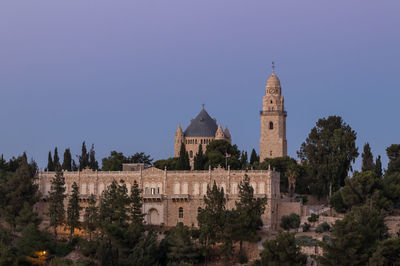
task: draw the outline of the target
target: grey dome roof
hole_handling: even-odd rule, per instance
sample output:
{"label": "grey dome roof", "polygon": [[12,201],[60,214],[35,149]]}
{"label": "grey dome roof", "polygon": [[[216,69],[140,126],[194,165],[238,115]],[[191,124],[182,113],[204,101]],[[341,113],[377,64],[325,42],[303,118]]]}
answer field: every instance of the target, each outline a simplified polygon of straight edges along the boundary
{"label": "grey dome roof", "polygon": [[197,118],[192,119],[190,124],[186,129],[184,132],[184,136],[187,137],[214,137],[218,127],[215,119],[212,119],[209,115],[205,110],[204,107],[200,112],[196,117]]}

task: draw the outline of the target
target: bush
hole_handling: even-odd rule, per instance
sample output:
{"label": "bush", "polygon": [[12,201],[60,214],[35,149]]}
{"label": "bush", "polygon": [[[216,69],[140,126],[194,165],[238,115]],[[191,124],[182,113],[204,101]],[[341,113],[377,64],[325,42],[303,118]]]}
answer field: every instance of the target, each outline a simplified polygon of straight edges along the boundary
{"label": "bush", "polygon": [[300,224],[300,216],[294,213],[289,214],[291,215],[286,216],[282,216],[281,220],[281,224],[280,225],[283,229],[287,230],[291,229],[295,229],[299,228]]}
{"label": "bush", "polygon": [[307,220],[312,223],[318,221],[319,217],[319,215],[317,215],[313,213],[312,213],[310,217],[309,216]]}
{"label": "bush", "polygon": [[98,246],[96,241],[90,241],[85,239],[81,239],[79,242],[80,251],[81,251],[84,256],[93,258],[96,256],[97,246]]}
{"label": "bush", "polygon": [[316,229],[315,231],[318,233],[321,233],[326,232],[330,230],[330,225],[326,222],[322,222],[324,223],[319,224]]}
{"label": "bush", "polygon": [[311,225],[307,223],[304,223],[302,226],[303,232],[308,232],[310,229]]}
{"label": "bush", "polygon": [[314,246],[318,244],[318,240],[315,239],[309,236],[298,236],[300,237],[296,237],[296,244],[299,246]]}

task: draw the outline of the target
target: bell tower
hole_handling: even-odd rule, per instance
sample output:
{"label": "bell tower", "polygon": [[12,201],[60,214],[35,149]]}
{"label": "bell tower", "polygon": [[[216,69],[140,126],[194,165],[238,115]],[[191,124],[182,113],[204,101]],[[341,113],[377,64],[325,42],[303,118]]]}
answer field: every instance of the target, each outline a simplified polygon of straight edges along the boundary
{"label": "bell tower", "polygon": [[275,66],[273,61],[272,64],[272,73],[267,80],[265,91],[265,95],[263,98],[263,107],[261,112],[260,110],[261,126],[260,148],[259,152],[260,156],[260,162],[263,162],[265,158],[271,158],[287,156],[286,122],[287,113],[284,107],[284,98],[282,95],[280,81],[275,72]]}

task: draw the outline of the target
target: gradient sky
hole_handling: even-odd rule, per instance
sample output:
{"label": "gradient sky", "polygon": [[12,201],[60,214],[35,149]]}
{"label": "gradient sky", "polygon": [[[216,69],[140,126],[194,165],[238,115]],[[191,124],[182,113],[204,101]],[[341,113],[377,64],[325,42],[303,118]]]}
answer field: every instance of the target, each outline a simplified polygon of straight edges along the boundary
{"label": "gradient sky", "polygon": [[[387,161],[385,148],[393,143],[400,143],[399,103],[400,95],[400,1],[334,0],[253,1],[221,0],[144,1],[122,0],[71,0],[65,1],[43,0],[27,1],[1,0],[0,5],[0,152],[8,158],[26,151],[42,168],[46,166],[48,151],[57,145],[61,153],[69,146],[74,154],[79,154],[82,141],[94,143],[98,161],[114,149],[128,154],[143,151],[158,159],[173,156],[174,133],[179,122],[184,129],[201,109],[201,104],[205,102],[208,113],[224,126],[229,127],[235,144],[242,150],[259,149],[260,113],[266,80],[271,71],[271,60],[276,62],[276,73],[280,77],[287,111],[288,155],[296,157],[296,152],[318,119],[332,115],[340,115],[357,133],[357,143],[360,153],[365,142],[370,142],[374,155],[382,154],[385,168]],[[360,158],[354,168],[360,169]]]}

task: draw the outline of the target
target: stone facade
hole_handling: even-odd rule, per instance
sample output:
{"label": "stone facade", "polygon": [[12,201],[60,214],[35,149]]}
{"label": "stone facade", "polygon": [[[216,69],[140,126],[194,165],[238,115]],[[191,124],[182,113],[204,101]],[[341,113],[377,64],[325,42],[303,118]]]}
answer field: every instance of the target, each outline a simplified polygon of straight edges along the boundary
{"label": "stone facade", "polygon": [[261,124],[260,151],[259,150],[260,158],[260,162],[263,162],[265,158],[271,158],[287,156],[286,122],[286,118],[287,114],[284,107],[284,98],[282,95],[280,81],[273,71],[273,74],[268,78],[265,90],[265,95],[263,98],[263,107],[261,112],[260,110]]}
{"label": "stone facade", "polygon": [[[79,186],[82,205],[85,206],[87,200],[91,194],[98,196],[114,181],[124,180],[129,192],[135,180],[143,191],[144,204],[143,211],[146,215],[145,219],[148,224],[170,226],[175,226],[179,221],[189,226],[197,226],[197,216],[199,208],[204,206],[203,198],[207,190],[207,186],[211,186],[215,181],[218,186],[224,188],[226,195],[228,208],[233,208],[238,197],[238,186],[246,174],[250,177],[250,182],[254,189],[256,197],[267,197],[267,203],[266,210],[262,217],[265,229],[276,229],[278,225],[278,211],[280,196],[280,173],[270,170],[266,171],[254,170],[249,171],[217,169],[205,171],[167,171],[152,167],[147,169],[135,171],[116,171],[112,172],[87,170],[75,172],[64,172],[66,187],[66,193],[70,195],[72,183],[76,182]],[[42,197],[38,210],[40,215],[47,221],[47,199],[51,186],[50,180],[55,176],[55,172],[39,172],[37,180]],[[64,204],[67,205],[67,199]]]}

